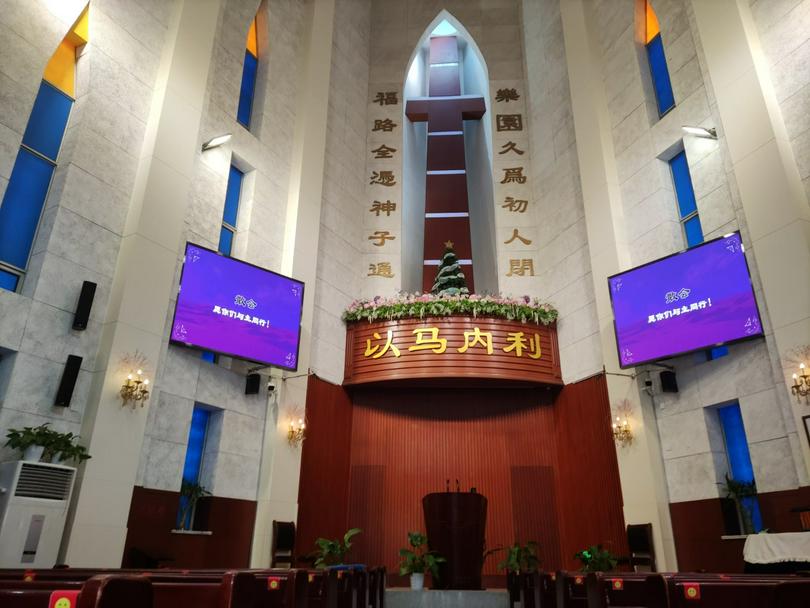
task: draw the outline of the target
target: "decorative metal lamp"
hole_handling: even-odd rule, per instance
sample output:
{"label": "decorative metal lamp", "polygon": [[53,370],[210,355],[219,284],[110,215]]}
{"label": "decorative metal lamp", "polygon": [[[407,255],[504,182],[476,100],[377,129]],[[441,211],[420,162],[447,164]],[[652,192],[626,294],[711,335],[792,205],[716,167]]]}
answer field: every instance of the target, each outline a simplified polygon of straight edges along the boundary
{"label": "decorative metal lamp", "polygon": [[617,416],[612,425],[613,438],[617,445],[624,447],[631,445],[634,437],[628,421],[626,417],[624,418]]}
{"label": "decorative metal lamp", "polygon": [[131,405],[134,409],[136,405],[143,406],[150,393],[148,388],[150,383],[149,379],[144,377],[142,369],[138,369],[134,377],[133,373],[128,374],[127,379],[120,389],[120,396],[122,397],[124,406]]}
{"label": "decorative metal lamp", "polygon": [[805,402],[810,402],[810,376],[807,372],[805,364],[801,363],[799,367],[799,374],[795,373],[792,375],[793,383],[791,390],[792,394],[797,397],[797,401],[801,402],[801,398],[805,398]]}
{"label": "decorative metal lamp", "polygon": [[632,416],[632,405],[628,399],[622,399],[612,407],[615,418],[612,423],[612,432],[615,443],[621,447],[626,447],[632,444],[634,437],[629,421]]}
{"label": "decorative metal lamp", "polygon": [[289,445],[293,447],[298,447],[305,438],[305,430],[306,426],[303,419],[299,418],[298,421],[291,421],[289,425],[287,436]]}

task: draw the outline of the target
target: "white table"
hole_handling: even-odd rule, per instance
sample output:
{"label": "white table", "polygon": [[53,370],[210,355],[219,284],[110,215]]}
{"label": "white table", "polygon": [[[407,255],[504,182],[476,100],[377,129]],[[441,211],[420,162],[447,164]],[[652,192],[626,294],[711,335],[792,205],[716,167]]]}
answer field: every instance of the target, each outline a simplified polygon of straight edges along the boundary
{"label": "white table", "polygon": [[753,564],[771,564],[787,562],[810,562],[810,532],[796,532],[792,533],[764,533],[748,535],[743,550],[744,561]]}

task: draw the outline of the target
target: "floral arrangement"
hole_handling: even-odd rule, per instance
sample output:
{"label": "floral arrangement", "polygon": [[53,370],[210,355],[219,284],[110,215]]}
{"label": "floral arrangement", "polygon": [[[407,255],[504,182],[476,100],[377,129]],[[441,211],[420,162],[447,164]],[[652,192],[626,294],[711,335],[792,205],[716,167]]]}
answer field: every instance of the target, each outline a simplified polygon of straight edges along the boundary
{"label": "floral arrangement", "polygon": [[458,315],[477,317],[482,316],[549,325],[557,319],[558,312],[550,305],[528,296],[516,298],[493,295],[464,294],[456,295],[436,295],[428,293],[418,293],[401,293],[395,296],[386,298],[379,296],[369,299],[354,300],[343,314],[343,322],[388,320]]}

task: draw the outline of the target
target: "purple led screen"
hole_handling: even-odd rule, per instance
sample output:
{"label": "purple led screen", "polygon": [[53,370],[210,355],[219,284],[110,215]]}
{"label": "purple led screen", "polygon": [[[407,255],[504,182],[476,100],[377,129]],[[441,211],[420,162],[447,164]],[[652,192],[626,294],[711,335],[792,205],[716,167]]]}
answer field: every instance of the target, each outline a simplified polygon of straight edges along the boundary
{"label": "purple led screen", "polygon": [[623,368],[762,334],[762,327],[739,233],[734,233],[686,251],[608,278],[614,315],[620,363]]}
{"label": "purple led screen", "polygon": [[300,282],[216,253],[187,242],[184,264],[171,335],[172,341],[248,360],[291,369],[297,368],[298,348],[304,284]]}

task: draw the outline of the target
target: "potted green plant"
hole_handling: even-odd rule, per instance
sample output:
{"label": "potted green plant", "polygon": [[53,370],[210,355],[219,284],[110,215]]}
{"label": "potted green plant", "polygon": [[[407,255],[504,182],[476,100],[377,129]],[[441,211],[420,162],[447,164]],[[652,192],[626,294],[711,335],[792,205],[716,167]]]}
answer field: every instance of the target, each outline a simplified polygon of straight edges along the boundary
{"label": "potted green plant", "polygon": [[41,460],[45,454],[46,450],[52,446],[58,433],[48,428],[50,423],[45,423],[36,427],[25,427],[22,429],[11,429],[6,433],[7,441],[5,445],[20,452],[24,461],[37,462]]}
{"label": "potted green plant", "polygon": [[72,433],[54,433],[51,440],[43,455],[43,460],[47,462],[49,461],[57,464],[64,463],[68,463],[74,461],[78,463],[85,461],[91,457],[84,446],[78,444],[79,436]]}
{"label": "potted green plant", "polygon": [[427,549],[428,540],[426,536],[419,532],[408,532],[408,539],[410,547],[400,549],[399,554],[402,560],[399,566],[399,572],[401,576],[410,575],[410,584],[412,590],[420,590],[424,588],[424,574],[430,572],[435,582],[439,575],[438,565],[447,561],[435,552]]}
{"label": "potted green plant", "polygon": [[512,601],[519,602],[520,598],[519,589],[517,585],[517,577],[522,573],[527,573],[536,572],[539,566],[539,558],[537,552],[538,544],[534,541],[529,541],[525,545],[517,542],[508,547],[495,550],[492,552],[503,550],[507,551],[504,559],[497,564],[498,569],[506,571],[509,591]]}
{"label": "potted green plant", "polygon": [[193,530],[194,515],[198,501],[202,498],[212,494],[208,490],[198,483],[183,480],[181,487],[181,507],[179,515],[179,527],[184,530]]}
{"label": "potted green plant", "polygon": [[517,542],[511,546],[506,548],[507,553],[505,558],[497,565],[498,569],[517,574],[524,573],[529,573],[537,571],[539,564],[539,558],[537,552],[538,544],[532,540],[523,545]]}
{"label": "potted green plant", "polygon": [[601,545],[593,545],[576,553],[574,557],[579,560],[583,565],[581,569],[582,572],[608,572],[614,570],[618,562],[617,558],[607,550],[603,549]]}
{"label": "potted green plant", "polygon": [[725,484],[720,484],[726,495],[725,497],[734,500],[737,508],[738,517],[740,522],[740,528],[743,534],[752,534],[755,532],[753,520],[753,512],[752,503],[754,498],[758,495],[755,480],[747,481],[739,481],[732,478],[726,472],[725,477]]}
{"label": "potted green plant", "polygon": [[335,540],[323,538],[316,539],[316,549],[312,554],[315,559],[314,564],[314,568],[323,569],[332,566],[343,564],[345,556],[351,547],[351,539],[362,531],[358,528],[352,528],[344,534],[342,541],[339,539]]}

